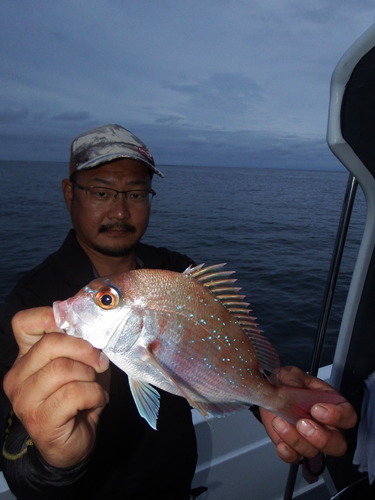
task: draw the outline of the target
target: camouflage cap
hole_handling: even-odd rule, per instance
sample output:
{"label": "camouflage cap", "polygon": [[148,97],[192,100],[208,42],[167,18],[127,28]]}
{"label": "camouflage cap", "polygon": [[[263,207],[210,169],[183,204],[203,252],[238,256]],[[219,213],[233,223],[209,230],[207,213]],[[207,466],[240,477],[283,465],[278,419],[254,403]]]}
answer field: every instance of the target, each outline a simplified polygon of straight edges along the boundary
{"label": "camouflage cap", "polygon": [[154,173],[162,177],[163,175],[155,166],[154,160],[152,155],[145,144],[130,131],[117,124],[108,124],[93,129],[87,132],[81,134],[73,140],[71,147],[70,168],[70,176],[77,171],[93,168],[120,158],[128,158],[140,161],[144,164]]}

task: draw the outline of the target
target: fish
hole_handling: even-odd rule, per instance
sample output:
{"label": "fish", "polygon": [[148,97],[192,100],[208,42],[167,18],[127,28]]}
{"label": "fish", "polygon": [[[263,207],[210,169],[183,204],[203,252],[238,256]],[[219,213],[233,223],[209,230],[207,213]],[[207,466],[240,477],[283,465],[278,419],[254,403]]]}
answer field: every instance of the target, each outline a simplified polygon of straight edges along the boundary
{"label": "fish", "polygon": [[223,264],[190,266],[182,273],[167,270],[141,269],[94,279],[70,299],[53,302],[55,323],[62,332],[85,340],[104,352],[110,360],[127,374],[132,395],[139,413],[153,429],[157,429],[157,421],[160,405],[160,389],[186,398],[192,408],[197,409],[202,415],[223,416],[241,409],[257,405],[269,410],[293,423],[309,414],[311,407],[318,402],[338,403],[346,400],[336,392],[300,388],[283,385],[278,381],[277,374],[280,369],[280,361],[276,350],[260,329],[245,296],[235,284],[234,271],[228,271]]}

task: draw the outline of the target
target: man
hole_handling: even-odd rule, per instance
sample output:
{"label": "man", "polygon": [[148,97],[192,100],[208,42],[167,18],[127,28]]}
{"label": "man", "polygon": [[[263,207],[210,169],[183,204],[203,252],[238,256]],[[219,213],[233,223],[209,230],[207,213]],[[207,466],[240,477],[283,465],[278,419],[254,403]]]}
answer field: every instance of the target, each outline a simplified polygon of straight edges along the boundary
{"label": "man", "polygon": [[[162,392],[157,431],[152,430],[138,414],[130,393],[126,375],[113,365],[98,351],[82,340],[57,333],[50,307],[54,300],[63,300],[72,295],[95,277],[143,267],[167,269],[181,272],[193,262],[183,255],[139,243],[147,227],[150,213],[150,201],[154,193],[151,186],[153,174],[162,175],[155,167],[154,161],[146,146],[130,132],[117,125],[106,125],[80,135],[72,143],[70,170],[70,178],[63,181],[62,187],[74,230],[69,233],[61,248],[19,282],[7,301],[2,318],[1,355],[1,370],[5,373],[4,388],[12,407],[4,450],[4,472],[11,488],[19,498],[114,498],[145,499],[158,498],[180,500],[189,498],[190,485],[196,462],[196,447],[190,409],[185,399]],[[316,455],[319,450],[336,455],[345,453],[345,441],[338,429],[355,425],[355,414],[348,402],[341,405],[315,405],[311,413],[317,421],[303,419],[295,427],[261,409],[261,418],[281,457],[289,462]],[[301,386],[322,387],[324,383],[294,368],[282,370],[280,376],[284,381]]]}

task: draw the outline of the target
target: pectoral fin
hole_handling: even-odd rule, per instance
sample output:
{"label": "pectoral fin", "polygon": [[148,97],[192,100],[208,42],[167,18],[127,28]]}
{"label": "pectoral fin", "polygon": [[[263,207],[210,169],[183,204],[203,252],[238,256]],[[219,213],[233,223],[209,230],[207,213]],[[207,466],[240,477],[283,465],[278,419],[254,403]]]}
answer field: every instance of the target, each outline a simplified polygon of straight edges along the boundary
{"label": "pectoral fin", "polygon": [[158,391],[148,383],[142,382],[129,377],[129,383],[132,395],[139,413],[148,423],[152,428],[156,430],[156,426],[160,404],[160,395]]}

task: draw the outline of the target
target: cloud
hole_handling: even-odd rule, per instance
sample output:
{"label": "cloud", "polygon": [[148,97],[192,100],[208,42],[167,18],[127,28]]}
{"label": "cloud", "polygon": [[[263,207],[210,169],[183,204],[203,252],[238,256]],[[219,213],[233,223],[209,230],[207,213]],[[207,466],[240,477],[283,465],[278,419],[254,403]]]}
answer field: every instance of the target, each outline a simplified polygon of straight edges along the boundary
{"label": "cloud", "polygon": [[[71,139],[86,129],[105,123],[114,122],[123,124],[154,145],[163,162],[194,162],[201,164],[237,162],[243,165],[255,158],[259,163],[278,166],[302,163],[326,165],[325,146],[330,77],[337,62],[344,52],[369,25],[373,16],[373,1],[327,0],[306,1],[218,0],[176,2],[172,0],[125,2],[121,0],[62,0],[58,2],[39,0],[37,10],[33,3],[3,0],[2,15],[7,21],[0,32],[0,42],[3,48],[0,60],[0,154],[2,159],[17,155],[18,159],[65,160]],[[14,148],[15,143],[26,147]]]}
{"label": "cloud", "polygon": [[209,76],[205,79],[192,83],[174,83],[166,86],[171,90],[181,95],[184,103],[177,104],[177,108],[182,112],[191,125],[198,122],[198,126],[203,124],[210,128],[225,128],[226,125],[223,119],[220,123],[220,118],[226,117],[227,123],[233,122],[238,123],[238,115],[242,116],[251,112],[253,108],[258,106],[263,99],[263,91],[252,79],[242,74],[222,73],[218,73]]}
{"label": "cloud", "polygon": [[83,121],[87,120],[90,116],[88,112],[80,111],[76,111],[74,112],[64,112],[57,115],[52,118],[59,121]]}
{"label": "cloud", "polygon": [[157,164],[216,166],[233,166],[302,168],[317,169],[321,168],[334,169],[342,168],[339,163],[332,155],[324,138],[302,138],[296,135],[278,135],[255,131],[223,131],[192,128],[177,128],[169,126],[140,126],[136,133],[142,137],[153,153]]}
{"label": "cloud", "polygon": [[19,122],[23,120],[28,115],[29,111],[25,108],[21,109],[1,108],[0,111],[0,123],[11,124],[9,123]]}

